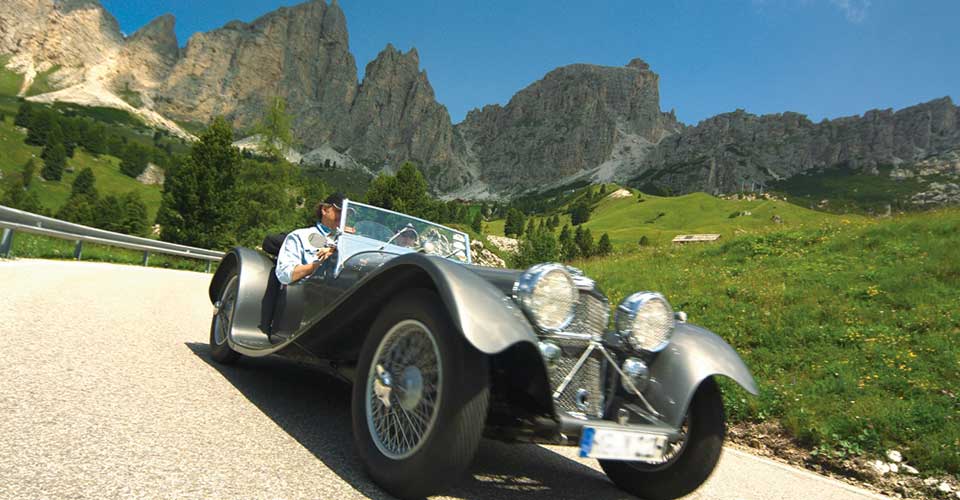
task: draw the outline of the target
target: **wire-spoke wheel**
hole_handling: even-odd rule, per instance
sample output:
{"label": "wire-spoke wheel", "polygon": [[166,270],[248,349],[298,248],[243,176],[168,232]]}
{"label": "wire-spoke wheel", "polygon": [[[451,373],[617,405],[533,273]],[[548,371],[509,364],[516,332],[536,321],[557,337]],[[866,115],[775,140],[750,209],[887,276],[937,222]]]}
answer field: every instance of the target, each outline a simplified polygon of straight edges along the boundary
{"label": "wire-spoke wheel", "polygon": [[420,498],[437,492],[457,479],[471,463],[483,431],[489,399],[489,369],[486,357],[467,342],[455,327],[437,294],[430,290],[417,289],[405,291],[385,307],[374,322],[361,350],[353,392],[353,431],[358,452],[368,472],[377,483],[393,494],[402,498]]}
{"label": "wire-spoke wheel", "polygon": [[433,335],[423,323],[415,320],[404,320],[392,327],[381,341],[374,356],[367,378],[366,412],[368,429],[378,449],[386,456],[392,459],[403,459],[415,453],[423,444],[423,439],[433,427],[440,402],[442,382],[439,349]]}
{"label": "wire-spoke wheel", "polygon": [[651,500],[660,500],[678,498],[695,490],[710,476],[720,458],[725,432],[725,418],[721,393],[716,383],[711,377],[701,383],[691,403],[681,428],[681,439],[673,443],[662,461],[654,464],[612,460],[600,460],[600,465],[611,480],[620,488],[634,495]]}
{"label": "wire-spoke wheel", "polygon": [[233,363],[239,359],[240,354],[232,350],[228,343],[228,338],[232,324],[237,302],[239,283],[238,275],[234,272],[227,279],[219,300],[211,324],[210,340],[211,354],[212,358],[220,363],[227,364]]}

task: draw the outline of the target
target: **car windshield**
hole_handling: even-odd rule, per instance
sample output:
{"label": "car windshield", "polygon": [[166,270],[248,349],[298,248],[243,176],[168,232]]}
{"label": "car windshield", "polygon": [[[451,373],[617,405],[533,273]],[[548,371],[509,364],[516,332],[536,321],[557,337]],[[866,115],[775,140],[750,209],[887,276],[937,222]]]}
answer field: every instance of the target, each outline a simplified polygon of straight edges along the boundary
{"label": "car windshield", "polygon": [[463,263],[470,263],[468,234],[421,219],[384,209],[352,201],[345,202],[344,233],[365,237],[388,245],[439,256]]}

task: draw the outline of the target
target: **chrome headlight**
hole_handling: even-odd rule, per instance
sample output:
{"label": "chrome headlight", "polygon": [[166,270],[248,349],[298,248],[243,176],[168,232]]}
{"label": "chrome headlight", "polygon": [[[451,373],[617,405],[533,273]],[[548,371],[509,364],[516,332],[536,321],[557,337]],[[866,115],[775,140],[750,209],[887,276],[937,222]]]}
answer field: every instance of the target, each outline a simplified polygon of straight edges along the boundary
{"label": "chrome headlight", "polygon": [[674,312],[668,302],[661,294],[653,292],[638,292],[624,299],[618,307],[616,313],[616,329],[623,339],[635,350],[639,351],[656,352],[663,349],[667,344],[673,331],[675,324]]}
{"label": "chrome headlight", "polygon": [[554,263],[537,264],[525,271],[514,285],[514,296],[531,320],[540,328],[547,331],[560,331],[567,327],[573,319],[579,294],[570,274],[563,265]]}

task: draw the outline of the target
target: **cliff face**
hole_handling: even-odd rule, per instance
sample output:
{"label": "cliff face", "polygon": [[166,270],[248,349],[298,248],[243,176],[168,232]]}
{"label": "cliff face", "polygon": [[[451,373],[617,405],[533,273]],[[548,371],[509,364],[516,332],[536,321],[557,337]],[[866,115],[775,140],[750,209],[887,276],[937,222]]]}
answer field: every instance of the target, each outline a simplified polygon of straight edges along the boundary
{"label": "cliff face", "polygon": [[540,186],[596,167],[611,159],[616,151],[633,144],[650,145],[679,130],[680,126],[674,115],[660,112],[658,77],[643,61],[637,59],[620,68],[578,64],[555,69],[542,79],[517,93],[506,106],[492,105],[470,112],[457,129],[464,139],[471,161],[480,165],[481,179],[497,191]]}
{"label": "cliff face", "polygon": [[25,87],[29,87],[38,73],[49,71],[55,67],[60,68],[49,76],[49,82],[58,87],[63,87],[80,83],[91,77],[94,68],[116,58],[123,44],[123,38],[116,20],[94,0],[8,0],[0,3],[0,54],[13,56],[8,66],[25,75],[26,79]]}
{"label": "cliff face", "polygon": [[863,115],[813,123],[802,114],[792,113],[759,116],[740,111],[717,115],[664,140],[649,152],[643,163],[643,171],[632,182],[637,185],[677,193],[697,191],[730,192],[740,189],[743,183],[760,182],[787,178],[812,169],[842,167],[876,173],[878,166],[909,165],[928,157],[947,152],[960,145],[960,111],[948,97],[898,110],[872,110]]}
{"label": "cliff face", "polygon": [[355,61],[349,51],[345,19],[339,6],[317,1],[275,11],[250,23],[232,22],[220,29],[192,36],[181,58],[156,93],[157,111],[178,120],[206,123],[211,116],[224,115],[241,129],[250,127],[261,117],[270,99],[275,96],[284,97],[294,115],[294,126],[308,145],[329,140],[335,127],[347,114],[357,88]]}

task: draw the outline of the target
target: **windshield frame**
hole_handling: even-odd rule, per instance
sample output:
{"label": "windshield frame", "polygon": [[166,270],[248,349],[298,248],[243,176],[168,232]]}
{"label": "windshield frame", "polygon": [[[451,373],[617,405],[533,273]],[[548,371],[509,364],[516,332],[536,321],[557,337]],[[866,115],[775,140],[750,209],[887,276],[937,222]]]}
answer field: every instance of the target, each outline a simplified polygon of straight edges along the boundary
{"label": "windshield frame", "polygon": [[[345,198],[343,201],[338,230],[341,238],[345,236],[351,237],[355,235],[346,231],[346,222],[352,206],[361,207],[399,216],[407,218],[417,222],[442,229],[453,233],[462,235],[464,237],[466,260],[463,261],[435,254],[426,254],[429,255],[435,255],[445,260],[459,264],[471,265],[473,263],[472,258],[472,251],[470,245],[470,235],[466,232],[454,229],[422,218],[372,205],[354,201]],[[343,263],[353,255],[343,255],[338,251],[337,267],[338,271],[342,267]],[[403,254],[393,251],[388,251],[393,249],[396,245],[383,242],[385,246],[381,251],[398,255]],[[368,237],[363,238],[373,239]]]}

